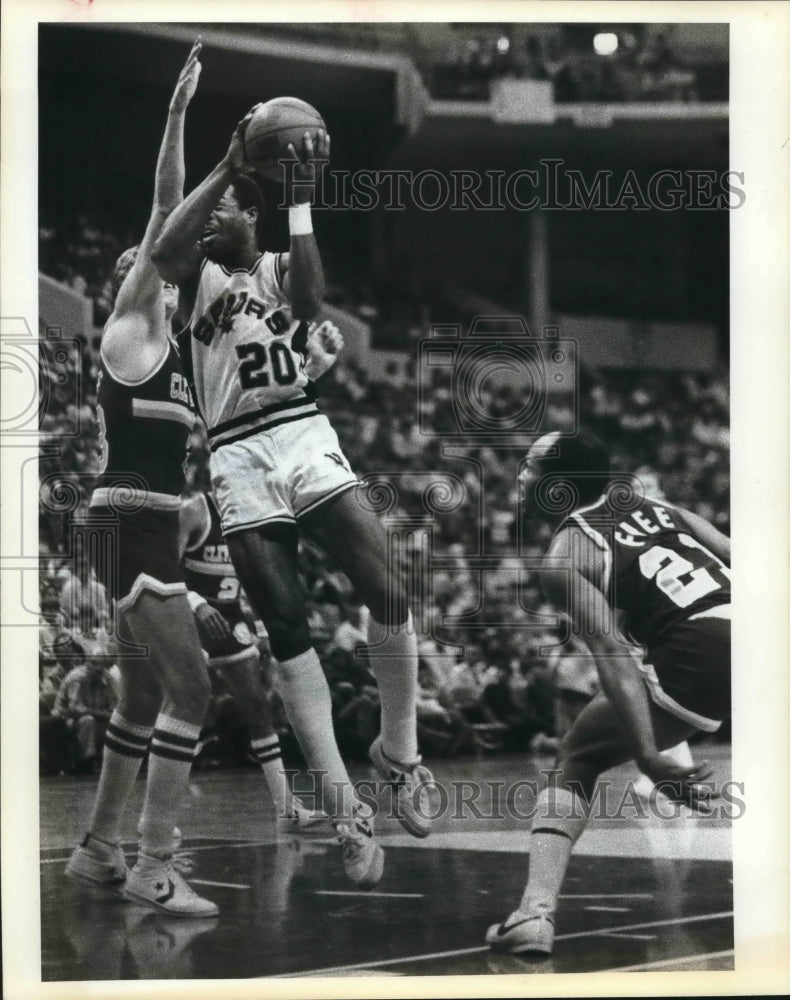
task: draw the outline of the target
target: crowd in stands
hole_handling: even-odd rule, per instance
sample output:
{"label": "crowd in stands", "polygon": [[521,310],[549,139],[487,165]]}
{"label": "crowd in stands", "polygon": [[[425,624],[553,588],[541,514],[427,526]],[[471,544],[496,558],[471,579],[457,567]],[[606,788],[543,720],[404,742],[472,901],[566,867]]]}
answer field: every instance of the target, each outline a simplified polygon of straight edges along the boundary
{"label": "crowd in stands", "polygon": [[727,100],[726,75],[709,68],[688,66],[677,53],[667,32],[657,32],[643,38],[628,26],[618,26],[616,50],[607,54],[596,53],[590,37],[575,39],[565,26],[557,25],[553,30],[528,33],[506,31],[466,34],[459,58],[452,64],[437,64],[423,70],[434,98],[488,100],[492,82],[501,78],[551,81],[555,101],[559,103],[647,101],[670,102],[712,99]]}
{"label": "crowd in stands", "polygon": [[[526,528],[519,516],[517,477],[521,455],[475,444],[454,447],[452,457],[442,455],[442,434],[454,424],[450,374],[433,374],[430,391],[416,395],[416,361],[405,378],[393,379],[383,392],[356,363],[342,357],[320,385],[322,407],[332,420],[352,467],[372,485],[368,500],[387,518],[397,514],[404,540],[404,557],[412,562],[420,640],[419,736],[426,755],[515,751],[549,752],[572,716],[596,688],[590,667],[567,671],[569,649],[558,647],[558,633],[542,625],[538,616],[548,612],[534,578],[520,574],[515,554],[537,555],[543,550],[548,532]],[[98,462],[99,432],[94,408],[98,342],[91,331],[66,363],[41,365],[47,404],[41,420],[40,501],[41,606],[40,683],[42,770],[48,773],[95,770],[104,725],[114,705],[117,658],[106,599],[87,569],[72,566],[72,524],[85,513]],[[583,374],[579,403],[584,425],[610,443],[616,468],[637,473],[652,494],[658,491],[728,531],[729,485],[728,387],[726,377],[674,371],[605,371]],[[311,632],[330,681],[340,746],[351,757],[363,757],[378,728],[379,705],[375,682],[358,647],[364,647],[367,612],[345,578],[316,548],[304,543],[301,564]],[[217,676],[206,747],[198,764],[246,760],[246,739],[240,714]],[[208,488],[208,451],[203,427],[198,422],[192,436],[187,489]],[[260,632],[262,663],[286,749],[297,754],[272,679],[265,633]],[[549,403],[546,426],[568,427],[573,410],[560,398]],[[99,316],[107,307],[102,262],[82,287],[93,290]],[[514,390],[502,388],[487,399],[491,413],[513,411]],[[84,221],[69,238],[72,249],[91,239],[92,227]],[[50,268],[57,278],[81,277],[78,264]],[[103,238],[100,255],[78,253],[78,260],[98,261],[114,244]],[[474,568],[476,554],[498,558],[481,573]],[[48,231],[42,238],[52,247],[62,245],[61,236]],[[585,650],[576,648],[573,662],[584,663]]]}
{"label": "crowd in stands", "polygon": [[[322,44],[375,52],[400,52],[412,59],[433,99],[488,101],[492,82],[503,78],[551,81],[556,102],[691,101],[727,101],[728,93],[726,45],[698,45],[690,54],[678,45],[673,25],[624,23],[609,26],[586,23],[484,23],[461,22],[441,24],[355,22],[349,23],[284,24],[267,26],[268,37],[283,37],[294,43]],[[616,48],[594,49],[594,34],[617,34]]]}

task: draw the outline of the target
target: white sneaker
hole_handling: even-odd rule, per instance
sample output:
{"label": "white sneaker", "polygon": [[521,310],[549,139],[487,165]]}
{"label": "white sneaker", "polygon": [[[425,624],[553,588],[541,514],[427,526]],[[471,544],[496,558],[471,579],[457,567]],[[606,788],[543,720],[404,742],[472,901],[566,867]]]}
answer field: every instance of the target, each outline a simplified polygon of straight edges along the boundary
{"label": "white sneaker", "polygon": [[531,953],[548,955],[552,952],[554,937],[554,924],[553,913],[546,908],[528,913],[518,910],[514,911],[504,923],[491,925],[486,934],[486,943],[494,950],[517,954]]}
{"label": "white sneaker", "polygon": [[290,833],[303,832],[327,820],[326,814],[319,810],[311,810],[300,800],[295,795],[292,800],[292,812],[288,815],[278,815],[277,819],[279,828]]}
{"label": "white sneaker", "polygon": [[404,828],[412,835],[419,838],[427,837],[431,831],[432,821],[429,812],[428,789],[435,784],[431,771],[421,764],[421,757],[411,764],[403,764],[388,757],[383,750],[382,737],[378,736],[369,749],[369,757],[383,779],[392,786],[394,793],[393,799],[396,810],[396,817]]}
{"label": "white sneaker", "polygon": [[384,852],[374,837],[371,811],[362,806],[356,806],[354,813],[354,819],[335,821],[333,825],[338,836],[337,841],[342,847],[343,864],[347,876],[354,884],[367,888],[375,886],[382,878],[384,866]]}
{"label": "white sneaker", "polygon": [[153,858],[140,853],[137,863],[127,876],[124,895],[129,899],[174,916],[193,917],[208,917],[217,915],[219,911],[216,904],[196,894],[175,867],[172,858],[164,859]]}
{"label": "white sneaker", "polygon": [[64,871],[68,876],[98,885],[122,895],[128,872],[123,851],[119,845],[113,845],[97,839],[88,833],[72,854]]}

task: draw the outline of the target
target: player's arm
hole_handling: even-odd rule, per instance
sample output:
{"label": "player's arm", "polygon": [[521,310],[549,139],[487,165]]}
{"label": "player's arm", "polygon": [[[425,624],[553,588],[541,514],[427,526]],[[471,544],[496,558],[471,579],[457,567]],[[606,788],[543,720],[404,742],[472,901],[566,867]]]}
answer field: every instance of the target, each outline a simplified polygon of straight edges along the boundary
{"label": "player's arm", "polygon": [[638,652],[620,636],[615,611],[596,582],[601,580],[601,554],[589,537],[577,529],[569,528],[559,534],[549,552],[540,573],[540,582],[547,599],[570,618],[575,632],[581,635],[595,661],[602,689],[620,717],[625,735],[632,748],[635,761],[641,770],[656,782],[674,782],[674,787],[665,787],[668,796],[700,807],[706,792],[698,786],[713,773],[706,763],[684,768],[661,756],[657,745],[652,720],[649,695],[640,674]]}
{"label": "player's arm", "polygon": [[151,259],[152,247],[167,217],[183,196],[184,169],[183,140],[184,119],[187,107],[196,89],[201,67],[199,60],[201,44],[199,39],[194,45],[180,74],[170,103],[165,130],[157,161],[153,207],[137,257],[119,290],[102,338],[101,353],[111,370],[122,372],[129,378],[130,342],[133,338],[135,378],[140,370],[148,370],[161,356],[166,330],[155,314],[161,307],[162,281]]}
{"label": "player's arm", "polygon": [[222,196],[235,177],[250,170],[244,151],[244,135],[248,123],[254,112],[254,107],[239,123],[234,131],[226,154],[208,175],[178,206],[168,217],[153,246],[152,259],[163,280],[178,285],[184,300],[183,310],[190,313],[194,302],[203,254],[199,243],[210,216]]}
{"label": "player's arm", "polygon": [[682,514],[685,521],[698,541],[729,567],[731,563],[731,550],[730,539],[701,516],[683,509]]}
{"label": "player's arm", "polygon": [[580,530],[569,528],[559,534],[548,553],[540,572],[540,583],[546,598],[570,619],[575,633],[581,635],[595,660],[603,690],[621,717],[627,738],[633,749],[637,763],[653,757],[657,752],[650,711],[649,696],[639,673],[635,650],[620,637],[615,614],[605,595],[588,577],[599,578],[598,554],[593,541]]}
{"label": "player's arm", "polygon": [[288,145],[288,150],[292,158],[299,161],[294,168],[291,192],[292,206],[289,211],[290,246],[288,254],[283,254],[280,261],[284,293],[289,301],[294,319],[309,320],[315,317],[323,302],[326,288],[323,267],[312,227],[310,204],[320,172],[314,161],[326,162],[329,156],[330,140],[325,130],[319,130],[314,143],[311,135],[307,133],[303,141],[303,147],[299,155],[292,143]]}
{"label": "player's arm", "polygon": [[183,145],[184,139],[184,121],[187,108],[196,90],[201,67],[199,60],[201,44],[199,39],[194,45],[182,70],[171,99],[166,126],[157,161],[152,212],[135,262],[118,293],[112,318],[119,318],[126,313],[142,311],[148,303],[161,293],[162,281],[152,261],[152,250],[166,220],[182,199],[185,173]]}

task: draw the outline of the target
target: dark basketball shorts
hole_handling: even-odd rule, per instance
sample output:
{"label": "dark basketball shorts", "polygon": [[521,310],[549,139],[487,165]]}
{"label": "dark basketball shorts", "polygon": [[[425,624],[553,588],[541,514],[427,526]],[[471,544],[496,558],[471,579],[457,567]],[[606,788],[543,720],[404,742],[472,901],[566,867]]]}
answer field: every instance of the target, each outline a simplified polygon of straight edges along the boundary
{"label": "dark basketball shorts", "polygon": [[114,509],[107,506],[90,506],[87,518],[88,529],[93,535],[88,549],[97,577],[115,603],[117,610],[124,611],[132,607],[143,592],[150,591],[161,596],[169,596],[187,593],[178,553],[179,515],[176,497],[176,505],[171,509],[154,509],[146,507],[130,512]]}
{"label": "dark basketball shorts", "polygon": [[201,623],[197,621],[201,644],[209,659],[209,666],[229,666],[257,656],[257,647],[249,627],[241,611],[236,609],[225,609],[214,603],[215,609],[219,611],[228,624],[231,635],[219,640],[208,635]]}
{"label": "dark basketball shorts", "polygon": [[641,668],[652,700],[667,711],[704,731],[714,732],[731,713],[731,678],[730,605],[704,612],[674,626],[645,654]]}

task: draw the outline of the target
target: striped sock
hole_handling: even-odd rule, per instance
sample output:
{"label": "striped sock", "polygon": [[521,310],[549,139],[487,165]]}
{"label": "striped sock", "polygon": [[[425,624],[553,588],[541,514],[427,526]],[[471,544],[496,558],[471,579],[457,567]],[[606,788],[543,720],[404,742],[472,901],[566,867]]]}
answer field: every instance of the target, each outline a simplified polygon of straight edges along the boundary
{"label": "striped sock", "polygon": [[153,727],[137,725],[128,721],[116,710],[112,715],[107,727],[101,773],[89,826],[90,833],[99,839],[116,844],[120,837],[120,826],[127,801],[138,774],[153,731]]}
{"label": "striped sock", "polygon": [[264,774],[278,816],[289,816],[292,808],[292,797],[286,775],[283,769],[281,748],[278,735],[274,734],[268,736],[251,740],[251,748],[254,756],[259,763]]}
{"label": "striped sock", "polygon": [[151,744],[145,800],[140,825],[141,835],[140,852],[152,857],[164,857],[172,854],[173,832],[182,801],[187,788],[190,772],[200,733],[200,726],[160,713],[156,721]]}

